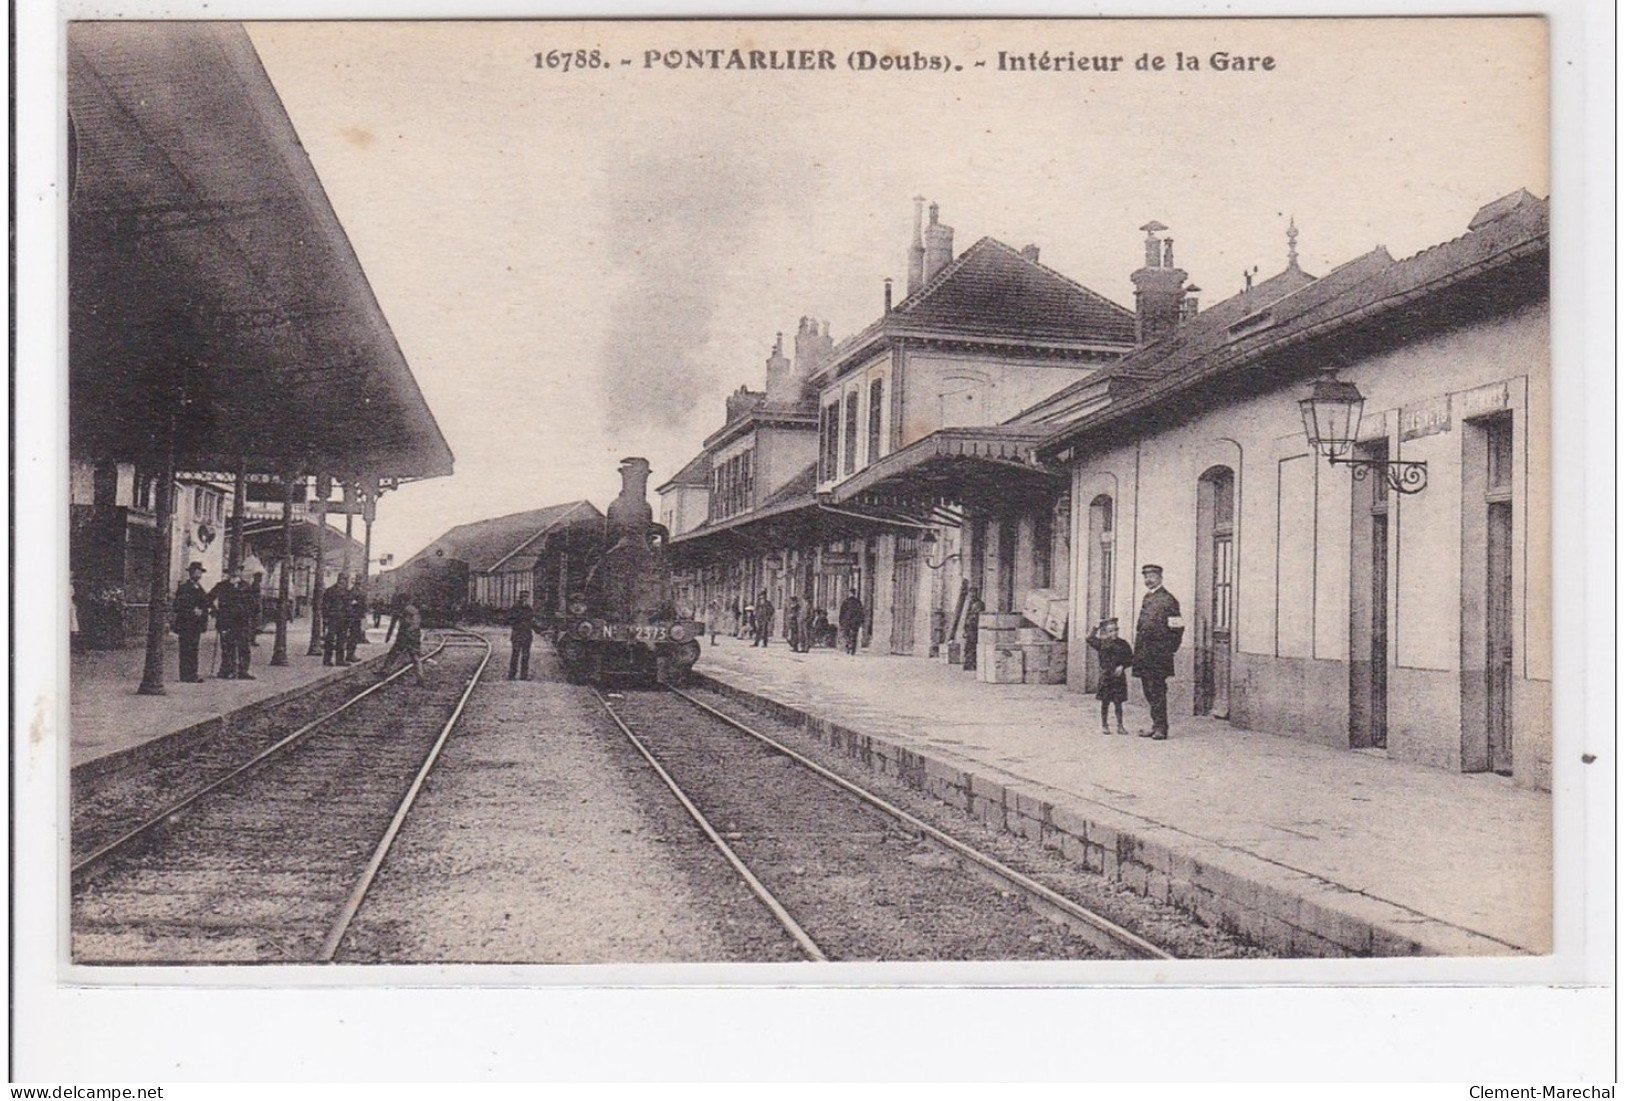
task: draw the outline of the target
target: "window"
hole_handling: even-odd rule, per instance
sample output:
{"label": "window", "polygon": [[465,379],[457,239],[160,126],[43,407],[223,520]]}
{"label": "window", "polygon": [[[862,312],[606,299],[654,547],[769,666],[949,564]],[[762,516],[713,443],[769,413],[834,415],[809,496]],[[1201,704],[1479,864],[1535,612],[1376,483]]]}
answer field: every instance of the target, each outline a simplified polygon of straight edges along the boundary
{"label": "window", "polygon": [[1033,516],[1033,580],[1035,588],[1050,588],[1053,578],[1054,512],[1052,509],[1039,509]]}
{"label": "window", "polygon": [[826,482],[834,480],[838,473],[839,421],[840,406],[838,400],[824,406],[821,413],[822,427],[819,481]]}
{"label": "window", "polygon": [[882,412],[884,381],[876,378],[871,383],[869,390],[868,425],[868,439],[867,462],[872,463],[880,457],[882,432]]}
{"label": "window", "polygon": [[845,402],[845,417],[843,474],[850,475],[855,471],[858,434],[858,414],[859,394],[855,390],[847,394]]}
{"label": "window", "polygon": [[1512,419],[1504,416],[1485,421],[1484,426],[1487,448],[1487,488],[1490,493],[1510,494],[1513,477],[1513,442]]}

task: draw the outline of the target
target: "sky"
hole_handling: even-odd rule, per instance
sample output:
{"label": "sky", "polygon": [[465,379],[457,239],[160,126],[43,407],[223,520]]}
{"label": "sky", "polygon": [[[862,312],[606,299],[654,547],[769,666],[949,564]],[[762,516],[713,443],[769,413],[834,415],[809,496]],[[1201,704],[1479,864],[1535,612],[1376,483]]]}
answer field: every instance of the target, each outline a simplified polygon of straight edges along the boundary
{"label": "sky", "polygon": [[[744,384],[760,390],[776,333],[790,341],[802,315],[828,322],[837,342],[878,318],[887,275],[902,298],[915,195],[937,202],[961,252],[983,236],[1039,248],[1045,265],[1130,308],[1144,222],[1163,221],[1204,305],[1239,291],[1247,269],[1266,277],[1285,266],[1287,221],[1296,220],[1301,266],[1316,275],[1382,244],[1398,258],[1462,234],[1477,207],[1519,188],[1548,195],[1546,35],[1539,19],[656,23],[252,23],[252,38],[456,459],[456,475],[401,487],[380,501],[373,548],[400,561],[454,525],[584,497],[604,506],[617,492],[620,457],[647,456],[657,485],[693,456],[722,421],[724,395]],[[689,50],[728,50],[829,51],[830,69],[667,69],[664,57]],[[877,56],[946,57],[945,70],[850,69],[848,58],[864,49]],[[599,50],[602,68],[548,66],[549,51]],[[1245,71],[1214,69],[1214,52],[1274,60]],[[1049,71],[1011,71],[1007,58],[1049,53]],[[1105,71],[1056,70],[1055,58],[1104,58]]]}

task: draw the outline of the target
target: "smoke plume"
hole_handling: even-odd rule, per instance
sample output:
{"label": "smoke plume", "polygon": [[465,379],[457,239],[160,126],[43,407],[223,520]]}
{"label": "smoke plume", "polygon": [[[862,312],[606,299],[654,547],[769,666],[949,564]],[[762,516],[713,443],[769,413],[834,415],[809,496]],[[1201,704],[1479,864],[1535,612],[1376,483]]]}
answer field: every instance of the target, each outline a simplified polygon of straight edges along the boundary
{"label": "smoke plume", "polygon": [[640,429],[670,432],[684,423],[703,394],[715,392],[717,366],[703,354],[727,280],[730,260],[738,256],[763,201],[761,177],[750,169],[750,153],[733,149],[725,137],[715,141],[683,141],[673,148],[639,151],[618,175],[612,194],[608,245],[630,277],[616,300],[602,362],[608,423],[620,433]]}

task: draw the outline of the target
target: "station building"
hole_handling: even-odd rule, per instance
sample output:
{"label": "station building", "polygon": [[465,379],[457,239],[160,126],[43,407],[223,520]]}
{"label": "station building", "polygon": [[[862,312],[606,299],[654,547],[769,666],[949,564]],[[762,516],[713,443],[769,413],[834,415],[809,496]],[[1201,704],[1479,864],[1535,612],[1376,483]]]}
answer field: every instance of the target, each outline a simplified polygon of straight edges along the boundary
{"label": "station building", "polygon": [[[1037,449],[1038,458],[1068,471],[1074,503],[1070,663],[1086,672],[1085,627],[1111,614],[1132,628],[1139,602],[1141,563],[1160,563],[1188,626],[1169,700],[1172,713],[1213,715],[1236,724],[1452,770],[1502,772],[1524,786],[1549,788],[1551,755],[1550,438],[1547,203],[1520,191],[1479,209],[1464,235],[1400,261],[1379,248],[1312,280],[1294,270],[1198,316],[1166,337],[1027,415],[1063,419]],[[1348,454],[1365,466],[1332,465],[1311,445],[1300,404],[1330,372],[1364,398]],[[1088,673],[1069,680],[1079,691],[1090,687]]]}
{"label": "station building", "polygon": [[[1064,543],[1068,529],[1053,523],[1066,489],[1065,478],[1033,467],[1028,456],[1045,429],[998,429],[1000,422],[1134,350],[1134,314],[1039,263],[1037,247],[1019,250],[985,237],[955,258],[952,233],[933,204],[925,223],[918,208],[904,297],[894,305],[888,279],[881,317],[836,347],[812,321],[804,318],[792,362],[777,347],[767,366],[768,390],[759,396],[745,390],[730,399],[728,424],[705,443],[711,477],[705,521],[674,535],[673,547],[699,611],[716,601],[726,621],[764,590],[781,613],[794,596],[834,618],[843,597],[855,591],[869,614],[862,645],[900,655],[938,653],[963,605],[974,568],[999,583],[1003,606],[1015,606],[1021,587],[1049,580],[1056,542]],[[691,515],[700,490],[687,471],[660,487],[663,514]],[[753,456],[737,478],[727,465],[746,452]],[[977,555],[975,568],[959,545],[963,540]]]}

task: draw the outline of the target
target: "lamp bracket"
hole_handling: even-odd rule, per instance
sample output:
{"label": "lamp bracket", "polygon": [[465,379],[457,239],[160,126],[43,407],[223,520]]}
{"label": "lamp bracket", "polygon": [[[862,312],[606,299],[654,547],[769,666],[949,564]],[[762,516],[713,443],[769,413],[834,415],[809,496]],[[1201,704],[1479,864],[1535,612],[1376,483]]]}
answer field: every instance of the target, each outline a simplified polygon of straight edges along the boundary
{"label": "lamp bracket", "polygon": [[1379,472],[1390,488],[1398,493],[1408,495],[1418,493],[1427,486],[1427,462],[1370,460],[1329,457],[1331,465],[1349,465],[1354,481],[1363,481],[1373,472]]}

